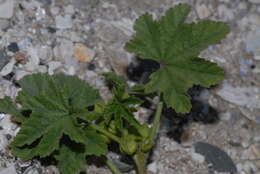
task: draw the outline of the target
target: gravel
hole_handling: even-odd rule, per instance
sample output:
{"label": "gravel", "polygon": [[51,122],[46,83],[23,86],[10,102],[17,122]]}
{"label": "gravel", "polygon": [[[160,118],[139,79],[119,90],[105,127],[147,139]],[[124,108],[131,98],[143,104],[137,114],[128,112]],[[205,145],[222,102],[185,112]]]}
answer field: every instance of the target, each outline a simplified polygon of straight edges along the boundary
{"label": "gravel", "polygon": [[[260,0],[250,0],[246,1],[236,0],[231,1],[227,0],[212,1],[202,0],[119,0],[36,0],[0,0],[0,97],[8,95],[14,98],[19,88],[13,83],[25,75],[40,72],[45,72],[50,74],[61,73],[76,75],[85,80],[93,86],[100,89],[102,97],[106,99],[111,95],[104,85],[104,81],[100,76],[103,72],[114,71],[126,77],[126,66],[133,61],[134,56],[125,52],[123,48],[126,41],[130,39],[133,32],[133,23],[138,16],[146,12],[151,12],[155,16],[160,16],[167,9],[180,2],[187,2],[193,7],[188,22],[203,19],[226,21],[231,26],[231,32],[225,40],[219,45],[211,46],[200,55],[215,62],[225,69],[225,81],[220,85],[207,91],[202,96],[201,102],[209,103],[210,106],[216,108],[220,117],[220,122],[213,124],[209,124],[198,122],[192,122],[185,129],[185,140],[180,145],[166,135],[165,127],[161,130],[151,162],[148,166],[149,172],[156,174],[206,174],[210,172],[218,173],[223,166],[209,166],[207,157],[194,151],[198,142],[207,143],[225,152],[229,159],[233,161],[232,168],[236,167],[237,173],[260,173],[260,140],[259,136],[260,126],[260,100],[259,96],[260,80],[260,65],[259,56],[260,36],[259,32],[260,22]],[[20,128],[10,121],[10,116],[5,114],[0,116],[0,174],[8,174],[15,169],[17,174],[57,174],[56,166],[43,166],[39,161],[35,160],[25,162],[15,158],[11,155],[7,147],[11,140],[9,135],[14,136]],[[92,165],[86,170],[92,174],[111,174],[108,169]],[[137,115],[143,122],[152,111],[143,107]],[[216,155],[212,158],[216,160]]]}

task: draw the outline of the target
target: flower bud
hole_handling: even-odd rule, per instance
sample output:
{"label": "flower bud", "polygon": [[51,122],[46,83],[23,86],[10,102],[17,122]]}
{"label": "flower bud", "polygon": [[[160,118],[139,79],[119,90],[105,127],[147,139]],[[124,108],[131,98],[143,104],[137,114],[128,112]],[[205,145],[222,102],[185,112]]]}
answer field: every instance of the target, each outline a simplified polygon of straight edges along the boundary
{"label": "flower bud", "polygon": [[125,136],[121,138],[120,147],[121,152],[128,153],[126,154],[131,155],[135,153],[137,149],[137,142],[135,140],[135,136],[131,135],[126,135],[128,136]]}
{"label": "flower bud", "polygon": [[113,120],[111,121],[110,122],[108,127],[108,131],[113,134],[116,134],[117,133],[116,124],[114,120]]}

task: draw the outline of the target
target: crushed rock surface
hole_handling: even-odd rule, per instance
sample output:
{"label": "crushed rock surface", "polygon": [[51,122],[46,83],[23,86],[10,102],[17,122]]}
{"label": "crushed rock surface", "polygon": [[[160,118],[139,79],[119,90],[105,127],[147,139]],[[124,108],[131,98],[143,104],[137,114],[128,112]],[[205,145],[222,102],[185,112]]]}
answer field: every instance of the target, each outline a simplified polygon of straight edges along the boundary
{"label": "crushed rock surface", "polygon": [[[260,44],[260,0],[214,0],[210,1],[204,0],[91,0],[0,0],[0,97],[7,95],[13,98],[16,96],[18,89],[14,83],[25,75],[39,72],[52,74],[57,73],[63,73],[71,75],[76,75],[85,80],[93,86],[100,89],[103,98],[107,98],[111,95],[108,91],[100,74],[104,72],[114,71],[121,75],[126,76],[125,71],[126,66],[133,60],[133,56],[124,51],[123,46],[133,33],[132,27],[135,19],[145,12],[150,12],[158,17],[169,8],[180,2],[185,2],[193,6],[188,21],[195,21],[201,19],[217,20],[227,22],[231,28],[231,32],[225,40],[219,45],[211,46],[203,52],[202,56],[215,62],[225,69],[226,75],[225,80],[217,87],[210,90],[208,102],[219,111],[221,119],[216,125],[204,125],[196,122],[189,126],[189,138],[184,144],[179,144],[169,139],[162,131],[152,157],[152,163],[148,165],[149,174],[208,174],[210,166],[202,155],[194,152],[194,143],[203,142],[216,146],[226,152],[234,162],[239,174],[260,174],[260,168]],[[8,149],[8,145],[20,128],[11,122],[8,115],[0,114],[0,174],[57,174],[58,172],[55,166],[43,166],[36,160],[24,162],[13,157]],[[110,174],[109,169],[91,166],[87,169],[89,174]],[[215,170],[210,173],[222,173]]]}

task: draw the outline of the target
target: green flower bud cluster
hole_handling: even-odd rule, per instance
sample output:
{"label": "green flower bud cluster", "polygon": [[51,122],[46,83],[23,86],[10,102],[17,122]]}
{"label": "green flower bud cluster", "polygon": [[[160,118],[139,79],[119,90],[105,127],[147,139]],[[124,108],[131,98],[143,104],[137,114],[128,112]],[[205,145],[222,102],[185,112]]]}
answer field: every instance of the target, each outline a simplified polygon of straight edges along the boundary
{"label": "green flower bud cluster", "polygon": [[136,136],[130,134],[126,134],[121,138],[120,145],[120,151],[125,153],[129,155],[130,155],[134,154],[137,150],[138,144],[136,141]]}

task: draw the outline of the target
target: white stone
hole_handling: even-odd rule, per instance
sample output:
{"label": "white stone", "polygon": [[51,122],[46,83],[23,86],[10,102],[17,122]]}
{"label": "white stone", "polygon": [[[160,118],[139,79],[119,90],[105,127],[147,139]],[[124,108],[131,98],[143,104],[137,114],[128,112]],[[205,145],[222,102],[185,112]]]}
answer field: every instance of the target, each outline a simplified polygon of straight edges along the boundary
{"label": "white stone", "polygon": [[157,164],[158,163],[154,162],[150,164],[149,164],[147,168],[148,170],[149,171],[155,174],[157,173]]}
{"label": "white stone", "polygon": [[38,7],[35,14],[37,22],[38,21],[39,21],[45,18],[46,12],[44,8]]}
{"label": "white stone", "polygon": [[14,6],[14,0],[0,0],[0,18],[11,18],[13,16]]}
{"label": "white stone", "polygon": [[249,32],[248,36],[246,40],[246,49],[248,52],[252,52],[254,55],[254,57],[253,58],[257,60],[260,60],[260,48],[259,50],[260,44],[260,31],[256,30],[258,31],[255,31]]}
{"label": "white stone", "polygon": [[41,46],[37,47],[39,58],[45,62],[47,62],[51,60],[53,56],[52,53],[52,49],[48,46]]}
{"label": "white stone", "polygon": [[70,15],[66,15],[64,16],[58,15],[58,17],[57,15],[55,19],[56,23],[56,27],[59,29],[67,29],[72,28],[72,19]]}
{"label": "white stone", "polygon": [[222,4],[223,5],[219,5],[218,8],[218,13],[220,17],[226,20],[230,20],[234,19],[234,15],[233,11],[228,8],[226,7],[228,6],[226,6]]}
{"label": "white stone", "polygon": [[132,35],[134,31],[133,31],[132,27],[133,29],[133,20],[131,20],[128,18],[123,18],[118,21],[110,21],[109,24],[110,26],[112,23],[113,27],[115,27],[122,31],[125,35],[130,36]]}
{"label": "white stone", "polygon": [[5,19],[0,19],[0,29],[2,30],[8,27],[9,21]]}
{"label": "white stone", "polygon": [[14,135],[14,131],[17,126],[16,124],[15,126],[15,124],[11,122],[11,117],[10,115],[6,115],[0,122],[0,126],[4,129],[1,131],[4,131],[7,135],[7,133],[11,135]]}
{"label": "white stone", "polygon": [[27,50],[30,46],[31,48],[32,44],[30,40],[28,39],[24,39],[18,42],[18,47],[22,50]]}
{"label": "white stone", "polygon": [[198,153],[194,152],[191,154],[191,156],[193,160],[198,162],[199,163],[203,163],[205,161],[205,157]]}
{"label": "white stone", "polygon": [[226,113],[221,113],[220,117],[221,119],[221,120],[225,121],[229,121],[232,117],[232,116],[231,112],[224,112]]}
{"label": "white stone", "polygon": [[7,114],[0,113],[0,120],[4,118],[6,115]]}
{"label": "white stone", "polygon": [[2,76],[5,76],[12,72],[13,69],[16,62],[15,58],[12,58],[9,63],[4,66],[0,72],[1,77]]}
{"label": "white stone", "polygon": [[46,73],[48,70],[46,66],[41,65],[39,66],[37,71],[41,73]]}
{"label": "white stone", "polygon": [[59,14],[60,10],[60,8],[55,6],[56,7],[52,7],[50,10],[50,11],[53,16],[57,16]]}
{"label": "white stone", "polygon": [[66,74],[69,75],[75,75],[76,74],[76,70],[74,66],[68,66],[67,69]]}
{"label": "white stone", "polygon": [[40,58],[39,58],[37,49],[33,47],[29,47],[27,50],[27,52],[29,56],[28,62],[24,65],[25,70],[30,71],[28,72],[32,72],[38,69],[40,61]]}
{"label": "white stone", "polygon": [[255,142],[260,142],[260,136],[256,136],[253,138]]}
{"label": "white stone", "polygon": [[65,13],[68,14],[73,14],[75,11],[73,5],[69,5],[65,7]]}
{"label": "white stone", "polygon": [[256,172],[257,171],[257,167],[253,164],[253,162],[246,161],[243,166],[243,171],[245,171],[247,173]]}
{"label": "white stone", "polygon": [[62,63],[57,61],[52,61],[48,63],[48,68],[49,66],[48,70],[48,74],[53,75],[55,70],[62,66]]}
{"label": "white stone", "polygon": [[259,2],[260,4],[260,0],[249,0],[249,2],[258,4]]}
{"label": "white stone", "polygon": [[61,45],[57,45],[54,49],[54,54],[56,59],[61,61],[65,63],[65,65],[68,65],[76,67],[78,65],[78,61],[77,60],[73,58],[73,43],[70,41],[64,41],[59,44]]}
{"label": "white stone", "polygon": [[206,18],[210,16],[210,12],[206,5],[204,4],[200,5],[199,5],[196,7],[199,18],[202,19]]}
{"label": "white stone", "polygon": [[250,109],[259,108],[260,108],[260,101],[259,99],[260,89],[255,87],[234,87],[229,84],[225,83],[221,86],[223,87],[216,93],[225,100],[229,102],[240,106],[244,106]]}
{"label": "white stone", "polygon": [[8,141],[4,133],[2,132],[0,132],[0,151],[4,151],[6,148],[9,142]]}
{"label": "white stone", "polygon": [[11,166],[0,171],[0,174],[16,174],[17,173],[14,165],[11,165]]}
{"label": "white stone", "polygon": [[22,70],[16,70],[15,75],[15,80],[17,81],[21,79],[25,76],[31,74],[29,72]]}

